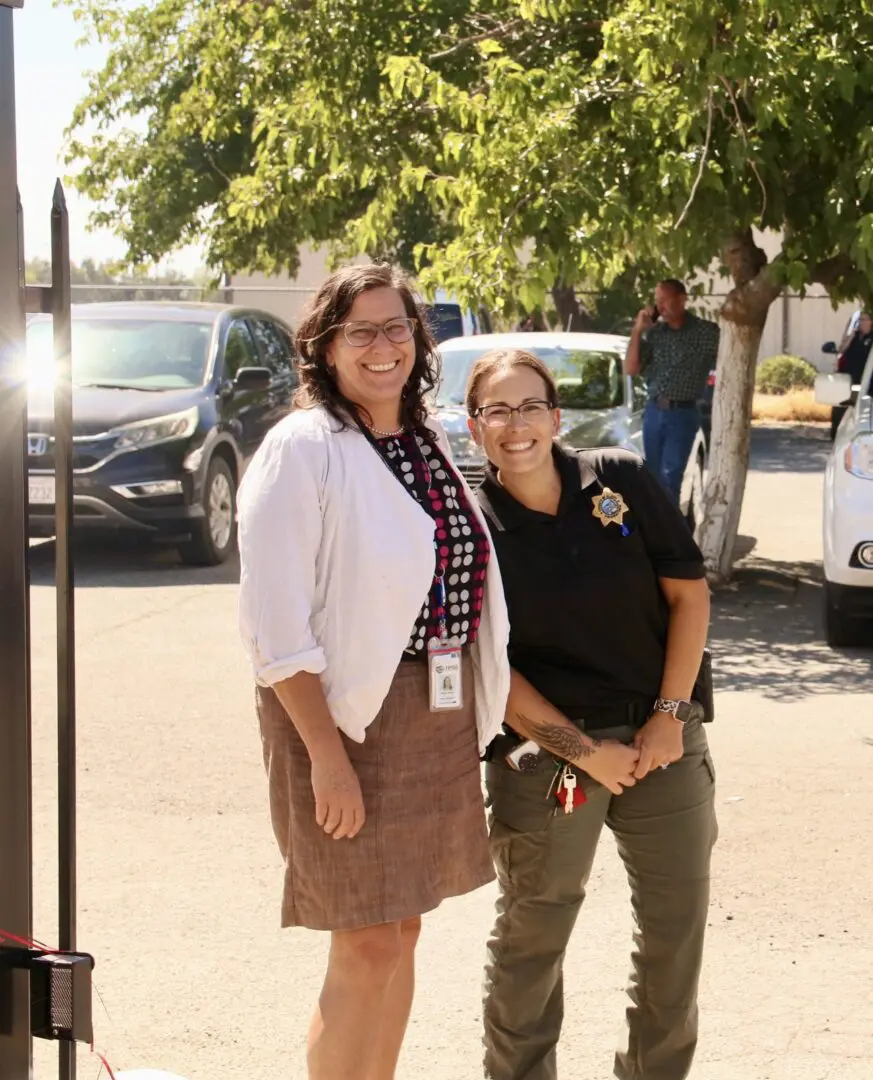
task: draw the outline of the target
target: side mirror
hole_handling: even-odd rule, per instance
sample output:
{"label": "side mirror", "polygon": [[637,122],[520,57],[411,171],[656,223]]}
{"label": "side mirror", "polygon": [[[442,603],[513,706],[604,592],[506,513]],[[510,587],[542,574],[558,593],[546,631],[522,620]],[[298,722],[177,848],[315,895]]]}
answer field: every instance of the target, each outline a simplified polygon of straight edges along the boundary
{"label": "side mirror", "polygon": [[828,406],[840,406],[851,400],[852,392],[852,380],[850,375],[845,373],[820,374],[815,379],[814,389],[815,399],[818,403]]}
{"label": "side mirror", "polygon": [[837,354],[838,350],[835,341],[828,341],[823,344],[821,349],[822,353],[829,354]]}
{"label": "side mirror", "polygon": [[245,367],[239,369],[234,380],[234,389],[238,391],[263,391],[269,388],[272,377],[271,369],[264,367]]}

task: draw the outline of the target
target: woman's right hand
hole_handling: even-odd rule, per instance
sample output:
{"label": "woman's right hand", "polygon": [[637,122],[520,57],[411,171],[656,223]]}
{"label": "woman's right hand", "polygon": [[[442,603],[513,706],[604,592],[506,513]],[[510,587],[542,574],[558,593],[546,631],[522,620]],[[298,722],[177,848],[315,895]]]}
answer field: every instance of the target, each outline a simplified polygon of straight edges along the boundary
{"label": "woman's right hand", "polygon": [[573,763],[614,794],[619,796],[626,787],[634,786],[636,782],[634,775],[641,751],[632,746],[627,746],[614,740],[603,740],[586,756]]}
{"label": "woman's right hand", "polygon": [[359,779],[343,748],[312,760],[311,780],[316,806],[316,821],[333,839],[353,838],[359,833],[365,822],[365,809]]}

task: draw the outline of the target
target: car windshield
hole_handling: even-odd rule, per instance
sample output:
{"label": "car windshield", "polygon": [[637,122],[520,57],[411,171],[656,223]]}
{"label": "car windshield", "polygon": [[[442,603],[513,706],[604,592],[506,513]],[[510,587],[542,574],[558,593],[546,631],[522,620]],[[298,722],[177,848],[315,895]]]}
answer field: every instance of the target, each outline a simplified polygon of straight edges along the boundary
{"label": "car windshield", "polygon": [[[601,410],[617,407],[624,403],[624,392],[621,357],[613,351],[534,346],[527,349],[545,363],[557,380],[560,406],[568,409]],[[468,377],[475,360],[487,351],[486,347],[472,348],[447,350],[442,353],[442,380],[436,396],[437,404],[442,406],[463,405]]]}
{"label": "car windshield", "polygon": [[461,309],[458,304],[436,302],[428,305],[426,309],[434,338],[438,343],[463,334],[463,318]]}
{"label": "car windshield", "polygon": [[[205,379],[209,344],[212,332],[212,323],[151,319],[98,319],[76,318],[72,324],[72,379],[75,386],[98,386],[160,390],[192,388],[202,385]],[[26,334],[28,379],[33,385],[53,382],[53,334],[51,320],[30,322]]]}

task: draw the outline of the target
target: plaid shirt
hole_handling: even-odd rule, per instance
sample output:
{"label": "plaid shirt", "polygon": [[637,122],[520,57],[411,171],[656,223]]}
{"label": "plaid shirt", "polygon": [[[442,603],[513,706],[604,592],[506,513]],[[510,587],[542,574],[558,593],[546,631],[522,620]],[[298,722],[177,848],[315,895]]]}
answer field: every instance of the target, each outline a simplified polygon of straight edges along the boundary
{"label": "plaid shirt", "polygon": [[686,312],[681,328],[674,330],[661,320],[644,333],[641,345],[642,373],[646,381],[649,399],[663,395],[673,401],[696,401],[702,397],[710,370],[715,369],[720,332],[717,324]]}

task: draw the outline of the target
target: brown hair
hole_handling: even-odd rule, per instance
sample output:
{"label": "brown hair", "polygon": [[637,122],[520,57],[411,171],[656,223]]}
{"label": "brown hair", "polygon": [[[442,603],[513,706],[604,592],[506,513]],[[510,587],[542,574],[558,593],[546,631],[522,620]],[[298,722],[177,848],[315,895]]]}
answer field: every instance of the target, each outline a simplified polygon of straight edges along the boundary
{"label": "brown hair", "polygon": [[351,418],[369,418],[364,408],[343,395],[327,362],[327,348],[337,330],[328,331],[345,320],[356,299],[365,292],[380,288],[391,288],[399,293],[408,317],[416,320],[414,335],[415,351],[414,364],[401,398],[400,421],[406,427],[423,428],[428,414],[425,397],[436,386],[439,375],[439,361],[425,311],[415,297],[410,281],[400,269],[387,264],[368,264],[345,267],[326,279],[305,311],[296,331],[295,343],[299,358],[298,366],[300,385],[294,399],[295,405],[302,408],[321,406],[345,428]]}
{"label": "brown hair", "polygon": [[483,381],[499,370],[510,370],[515,367],[522,366],[530,368],[542,378],[546,388],[546,399],[552,409],[557,408],[559,403],[557,386],[553,374],[543,361],[532,353],[521,349],[497,349],[485,353],[475,361],[468,377],[465,400],[468,413],[472,417],[478,408],[479,392]]}

